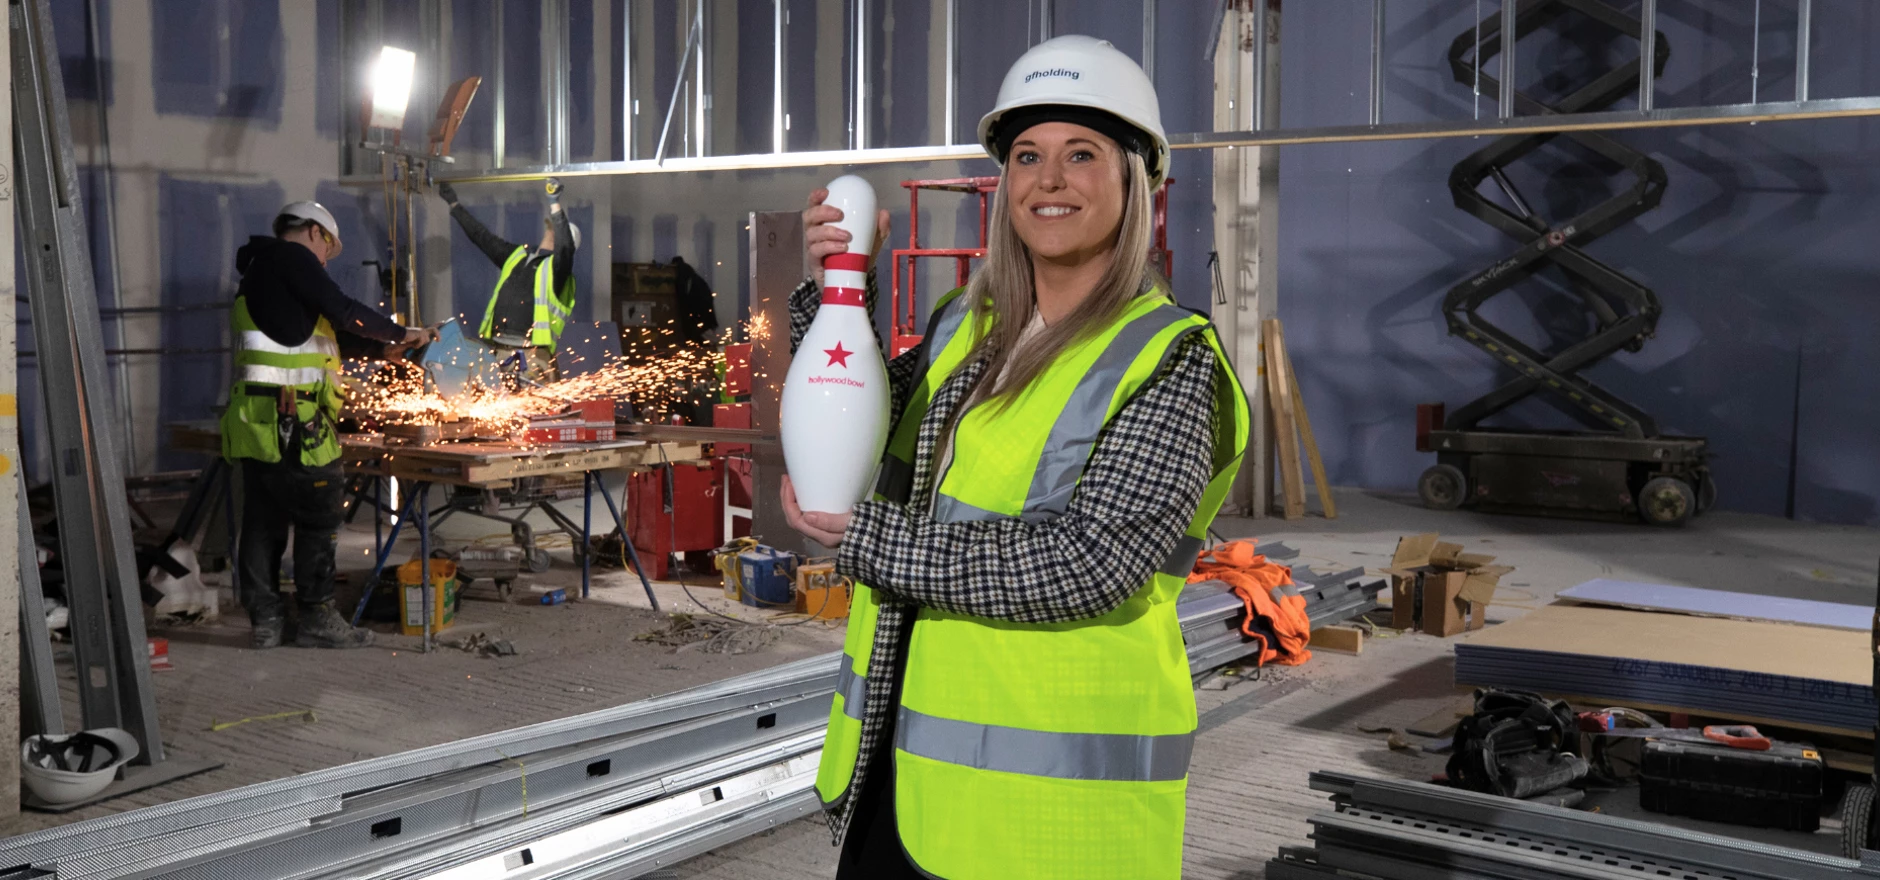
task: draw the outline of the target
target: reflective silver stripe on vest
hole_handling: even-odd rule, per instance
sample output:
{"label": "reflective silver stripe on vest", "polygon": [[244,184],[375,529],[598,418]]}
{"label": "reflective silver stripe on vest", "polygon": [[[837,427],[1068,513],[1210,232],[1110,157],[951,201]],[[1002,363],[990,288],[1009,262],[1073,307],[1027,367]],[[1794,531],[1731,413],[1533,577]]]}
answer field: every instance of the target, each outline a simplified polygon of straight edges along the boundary
{"label": "reflective silver stripe on vest", "polygon": [[[1167,305],[1159,306],[1125,325],[1113,338],[1072,391],[1049,434],[1018,518],[1028,523],[1041,523],[1063,515],[1103,427],[1108,422],[1110,402],[1133,362],[1156,335],[1191,313]],[[939,491],[934,506],[934,517],[943,522],[987,521],[1008,517],[963,502]],[[1163,358],[1175,349],[1180,338],[1198,327],[1183,330],[1171,343]]]}
{"label": "reflective silver stripe on vest", "polygon": [[863,720],[868,684],[867,678],[854,672],[851,659],[845,654],[841,659],[841,666],[835,692],[844,698],[844,714],[852,719]]}
{"label": "reflective silver stripe on vest", "polygon": [[875,492],[885,499],[903,504],[909,502],[914,474],[913,466],[890,453],[885,455],[881,463],[876,485]]}
{"label": "reflective silver stripe on vest", "polygon": [[1012,518],[1006,515],[974,506],[943,493],[936,493],[933,509],[933,519],[942,522],[982,522],[1002,520]]}
{"label": "reflective silver stripe on vest", "polygon": [[304,386],[320,384],[328,380],[329,373],[322,367],[287,368],[274,366],[251,364],[240,364],[236,371],[236,381],[261,384],[285,386]]}
{"label": "reflective silver stripe on vest", "polygon": [[[1100,434],[1108,419],[1110,402],[1133,362],[1157,334],[1192,314],[1165,304],[1149,311],[1120,330],[1074,389],[1048,436],[1020,518],[1033,524],[1063,515]],[[1164,352],[1164,358],[1177,347],[1181,338],[1198,327],[1179,333]]]}
{"label": "reflective silver stripe on vest", "polygon": [[904,707],[899,710],[894,747],[915,756],[985,770],[1063,779],[1145,782],[1181,780],[1187,775],[1195,734],[1151,735],[1055,733],[981,724],[934,717]]}
{"label": "reflective silver stripe on vest", "polygon": [[535,280],[535,292],[536,304],[544,307],[553,315],[566,319],[572,314],[571,310],[562,306],[555,295],[553,280],[552,259],[545,259],[537,265]]}
{"label": "reflective silver stripe on vest", "polygon": [[967,306],[968,295],[963,291],[947,303],[936,315],[924,339],[926,346],[924,361],[929,366],[934,364],[939,355],[957,333],[971,310]]}
{"label": "reflective silver stripe on vest", "polygon": [[336,341],[317,333],[312,334],[308,341],[297,346],[284,346],[274,341],[264,332],[256,330],[240,331],[237,337],[237,344],[240,350],[279,355],[295,355],[320,354],[335,357],[339,354]]}
{"label": "reflective silver stripe on vest", "polygon": [[1206,548],[1204,540],[1184,534],[1159,569],[1159,573],[1185,579],[1193,570],[1199,555]]}

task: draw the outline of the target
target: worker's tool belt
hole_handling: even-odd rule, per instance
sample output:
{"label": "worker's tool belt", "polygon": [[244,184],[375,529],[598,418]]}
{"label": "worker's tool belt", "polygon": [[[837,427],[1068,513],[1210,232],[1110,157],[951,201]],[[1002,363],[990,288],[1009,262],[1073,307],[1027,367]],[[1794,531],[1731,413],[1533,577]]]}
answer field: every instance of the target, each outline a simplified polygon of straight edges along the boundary
{"label": "worker's tool belt", "polygon": [[317,392],[281,386],[250,384],[244,389],[247,396],[273,399],[277,400],[277,420],[276,425],[283,461],[299,461],[299,452],[313,450],[320,446],[335,427],[323,407],[316,407],[314,420],[310,423],[299,418],[296,401],[316,402],[319,396]]}

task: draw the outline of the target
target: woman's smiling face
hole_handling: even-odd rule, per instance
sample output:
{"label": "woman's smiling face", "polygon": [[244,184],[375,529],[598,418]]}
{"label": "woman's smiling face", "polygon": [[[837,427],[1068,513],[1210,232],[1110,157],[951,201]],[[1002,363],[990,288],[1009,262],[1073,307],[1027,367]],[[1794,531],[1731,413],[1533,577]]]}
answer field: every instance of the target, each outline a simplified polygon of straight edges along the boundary
{"label": "woman's smiling face", "polygon": [[1125,202],[1123,153],[1112,139],[1086,127],[1066,122],[1044,122],[1025,130],[1012,144],[1006,160],[1007,209],[1017,234],[1035,256],[1052,262],[1079,263],[1108,251],[1114,244],[1121,223]]}

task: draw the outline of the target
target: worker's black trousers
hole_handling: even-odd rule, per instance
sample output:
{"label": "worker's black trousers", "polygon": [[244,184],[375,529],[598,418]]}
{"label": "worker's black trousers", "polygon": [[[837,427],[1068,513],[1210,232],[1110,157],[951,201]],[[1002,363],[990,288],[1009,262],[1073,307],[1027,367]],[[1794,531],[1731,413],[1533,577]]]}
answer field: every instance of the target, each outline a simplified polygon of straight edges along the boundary
{"label": "worker's black trousers", "polygon": [[290,526],[293,531],[295,601],[304,608],[334,601],[337,531],[342,521],[345,479],[339,463],[314,468],[295,463],[270,463],[242,460],[243,507],[239,549],[240,597],[252,620],[277,619],[285,613],[279,587],[282,558],[287,549]]}

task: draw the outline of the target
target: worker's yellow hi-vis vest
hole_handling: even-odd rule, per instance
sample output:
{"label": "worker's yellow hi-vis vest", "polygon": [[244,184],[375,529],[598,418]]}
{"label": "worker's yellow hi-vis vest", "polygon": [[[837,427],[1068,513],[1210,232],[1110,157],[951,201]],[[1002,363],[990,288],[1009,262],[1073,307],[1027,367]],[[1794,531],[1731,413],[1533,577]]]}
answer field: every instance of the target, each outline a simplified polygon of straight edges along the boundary
{"label": "worker's yellow hi-vis vest", "polygon": [[[553,284],[552,257],[538,262],[532,282],[533,298],[533,313],[529,339],[530,345],[555,347],[573,308],[575,297],[574,277],[572,271],[558,290]],[[529,258],[527,246],[519,246],[505,262],[486,308],[479,332],[484,339],[489,338],[494,328],[494,312],[503,289],[512,273]]]}
{"label": "worker's yellow hi-vis vest", "polygon": [[267,463],[278,463],[294,432],[282,430],[279,409],[280,389],[287,388],[293,396],[297,420],[306,426],[299,452],[301,464],[318,467],[332,462],[342,455],[335,429],[342,405],[339,349],[334,329],[325,317],[320,317],[307,341],[294,347],[277,344],[254,324],[243,296],[237,296],[231,309],[231,327],[234,352],[230,398],[220,423],[223,455],[227,460],[250,459]]}
{"label": "worker's yellow hi-vis vest", "polygon": [[[1019,624],[922,609],[914,625],[895,733],[896,815],[903,848],[922,871],[940,878],[1175,878],[1180,874],[1187,766],[1197,720],[1191,680],[1175,602],[1238,468],[1248,429],[1246,399],[1206,320],[1153,291],[1135,300],[1113,325],[1066,350],[1007,407],[976,406],[959,419],[951,465],[940,481],[933,515],[943,521],[1006,519],[1043,522],[1063,514],[1102,429],[1157,372],[1187,333],[1203,332],[1220,366],[1213,478],[1177,549],[1121,607],[1099,618],[1067,624]],[[877,607],[873,593],[858,584],[817,788],[832,808],[845,797],[855,767]],[[928,364],[890,441],[877,496],[906,501],[918,424],[935,389],[963,362],[977,331],[960,334],[969,310],[955,291],[930,321]]]}

